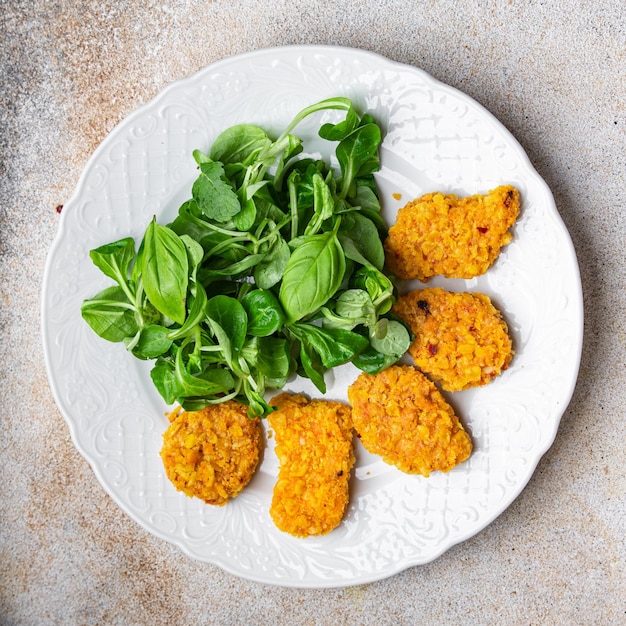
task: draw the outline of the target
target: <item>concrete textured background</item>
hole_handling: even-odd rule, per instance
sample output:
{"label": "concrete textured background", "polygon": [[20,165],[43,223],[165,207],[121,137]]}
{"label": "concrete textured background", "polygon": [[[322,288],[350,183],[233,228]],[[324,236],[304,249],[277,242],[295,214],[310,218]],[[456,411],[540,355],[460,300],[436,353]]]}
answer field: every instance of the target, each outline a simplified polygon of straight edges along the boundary
{"label": "concrete textured background", "polygon": [[[626,6],[622,0],[475,0],[471,1],[361,0],[245,0],[121,1],[3,0],[0,10],[0,384],[4,408],[0,414],[0,624],[329,624],[626,624],[626,455],[624,417],[626,378],[626,294],[625,289],[626,189]],[[39,300],[44,263],[59,222],[55,208],[69,197],[87,160],[102,139],[119,121],[172,82],[226,56],[275,45],[321,42],[363,48],[421,68],[477,99],[514,133],[553,192],[577,251],[582,275],[586,316],[583,355],[578,384],[554,443],[518,500],[486,530],[433,562],[371,585],[331,590],[298,590],[269,587],[235,578],[216,567],[191,560],[170,545],[149,535],[110,500],[73,444],[48,387],[41,346]]]}

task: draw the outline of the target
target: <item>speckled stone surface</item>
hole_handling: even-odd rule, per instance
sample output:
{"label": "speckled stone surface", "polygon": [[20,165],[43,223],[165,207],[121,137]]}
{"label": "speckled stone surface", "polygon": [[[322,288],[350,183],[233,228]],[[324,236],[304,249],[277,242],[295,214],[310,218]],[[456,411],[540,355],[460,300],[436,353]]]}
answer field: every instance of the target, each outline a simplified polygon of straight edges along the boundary
{"label": "speckled stone surface", "polygon": [[[626,620],[626,458],[624,418],[626,399],[626,210],[626,5],[618,0],[423,2],[400,0],[322,2],[318,0],[110,1],[6,0],[0,11],[0,386],[3,402],[0,425],[0,624],[325,624],[625,624]],[[578,254],[584,290],[585,334],[579,381],[556,438],[525,490],[507,511],[481,533],[429,564],[367,586],[328,590],[279,589],[241,580],[213,566],[196,562],[137,526],[103,491],[87,463],[75,449],[48,386],[40,339],[40,290],[46,255],[57,231],[57,208],[69,197],[90,154],[120,120],[172,82],[226,56],[265,47],[296,43],[328,43],[367,49],[419,67],[477,99],[512,131],[552,190]]]}

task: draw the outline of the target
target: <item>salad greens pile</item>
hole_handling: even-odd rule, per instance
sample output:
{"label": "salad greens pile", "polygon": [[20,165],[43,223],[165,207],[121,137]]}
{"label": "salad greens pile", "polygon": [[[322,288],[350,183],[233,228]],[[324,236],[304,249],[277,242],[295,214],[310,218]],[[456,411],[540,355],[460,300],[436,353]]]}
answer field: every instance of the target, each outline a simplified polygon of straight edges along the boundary
{"label": "salad greens pile", "polygon": [[[349,99],[337,97],[314,104],[301,111],[275,141],[260,127],[244,123],[226,129],[215,139],[208,154],[193,151],[199,174],[187,200],[169,226],[150,221],[137,251],[130,237],[93,249],[89,255],[96,266],[116,283],[82,303],[81,315],[100,338],[121,343],[139,359],[155,359],[150,377],[167,404],[177,402],[188,411],[235,398],[248,406],[249,416],[266,416],[272,409],[263,398],[266,388],[281,389],[294,373],[308,378],[325,394],[324,372],[348,361],[365,372],[376,373],[396,362],[408,349],[411,338],[406,326],[389,312],[397,297],[392,280],[384,271],[384,227],[373,173],[379,169],[380,128],[369,114],[359,116]],[[320,159],[297,157],[303,150],[302,140],[291,132],[307,115],[326,110],[344,111],[341,122],[322,124],[318,134],[324,139],[335,143],[339,172]]]}

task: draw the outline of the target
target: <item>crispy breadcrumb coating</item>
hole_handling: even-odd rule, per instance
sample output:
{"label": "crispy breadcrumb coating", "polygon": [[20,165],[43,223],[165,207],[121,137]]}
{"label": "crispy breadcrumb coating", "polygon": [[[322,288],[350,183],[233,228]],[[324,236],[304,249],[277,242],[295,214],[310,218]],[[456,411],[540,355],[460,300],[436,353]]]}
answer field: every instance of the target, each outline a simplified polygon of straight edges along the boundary
{"label": "crispy breadcrumb coating", "polygon": [[375,375],[363,373],[349,388],[348,396],[351,403],[354,427],[364,447],[370,452],[381,456],[384,461],[407,473],[428,476],[433,471],[447,472],[468,458],[472,450],[472,442],[450,405],[445,400],[432,381],[413,366],[394,365]]}
{"label": "crispy breadcrumb coating", "polygon": [[280,463],[279,474],[274,488],[270,514],[279,529],[298,537],[327,534],[339,525],[343,517],[349,498],[349,477],[355,460],[352,444],[352,427],[350,407],[342,403],[322,400],[308,400],[304,396],[281,393],[270,402],[279,408],[268,416],[269,425],[273,430],[276,443],[276,453]]}
{"label": "crispy breadcrumb coating", "polygon": [[170,415],[171,424],[164,434],[161,455],[167,476],[177,489],[191,497],[195,496],[210,504],[222,506],[230,499],[238,495],[251,479],[259,462],[262,443],[262,432],[260,420],[247,418],[247,407],[235,401],[209,406],[198,412],[177,411]]}
{"label": "crispy breadcrumb coating", "polygon": [[468,279],[484,274],[499,256],[501,248],[512,240],[510,229],[517,219],[520,208],[519,192],[513,186],[500,186],[484,195],[480,194],[462,198],[452,194],[430,193],[410,202],[399,211],[395,223],[390,228],[385,244],[386,261],[389,269],[396,276],[403,279],[417,279],[426,283],[432,276],[441,275],[450,278]]}
{"label": "crispy breadcrumb coating", "polygon": [[487,295],[478,293],[452,293],[439,288],[425,288],[401,296],[392,310],[410,326],[415,338],[409,350],[415,364],[424,372],[440,383],[444,390],[456,391],[487,384],[506,370],[513,357],[512,343],[506,323]]}

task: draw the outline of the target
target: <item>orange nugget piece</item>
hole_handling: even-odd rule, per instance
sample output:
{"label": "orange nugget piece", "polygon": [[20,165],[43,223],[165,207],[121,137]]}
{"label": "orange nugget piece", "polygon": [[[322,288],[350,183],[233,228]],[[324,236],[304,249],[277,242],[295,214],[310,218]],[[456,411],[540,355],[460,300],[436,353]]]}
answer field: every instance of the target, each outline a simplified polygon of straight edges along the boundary
{"label": "orange nugget piece", "polygon": [[191,497],[197,497],[210,504],[221,506],[240,493],[254,475],[260,458],[262,442],[262,430],[259,418],[250,419],[247,415],[247,407],[235,401],[228,401],[224,403],[209,406],[197,412],[176,411],[170,415],[171,424],[164,434],[161,455],[167,477],[178,490]]}
{"label": "orange nugget piece", "polygon": [[433,471],[447,472],[468,458],[472,450],[472,442],[452,408],[445,400],[432,381],[413,366],[394,365],[374,375],[364,373],[349,387],[348,396],[351,403],[354,427],[363,445],[369,452],[381,456],[384,461],[409,474],[420,474],[427,477]]}
{"label": "orange nugget piece", "polygon": [[425,283],[433,276],[442,275],[448,278],[468,279],[484,274],[499,256],[502,247],[512,240],[511,228],[519,215],[520,205],[519,191],[511,186],[500,186],[484,195],[480,194],[462,198],[452,194],[430,193],[412,201],[399,210],[396,221],[390,228],[384,244],[388,269],[396,276],[403,279],[417,279]]}
{"label": "orange nugget piece", "polygon": [[415,338],[409,350],[415,364],[424,372],[440,383],[443,390],[456,391],[487,384],[506,370],[513,357],[512,343],[506,323],[487,295],[478,293],[452,293],[439,288],[428,288],[408,293],[399,297],[393,311],[410,326]]}
{"label": "orange nugget piece", "polygon": [[273,429],[276,443],[275,450],[280,463],[279,475],[274,488],[270,511],[270,515],[279,529],[298,537],[327,534],[339,525],[347,507],[349,496],[349,477],[355,460],[352,443],[351,409],[343,403],[320,400],[309,401],[304,396],[281,393],[270,402],[279,408],[268,416],[269,425]]}

